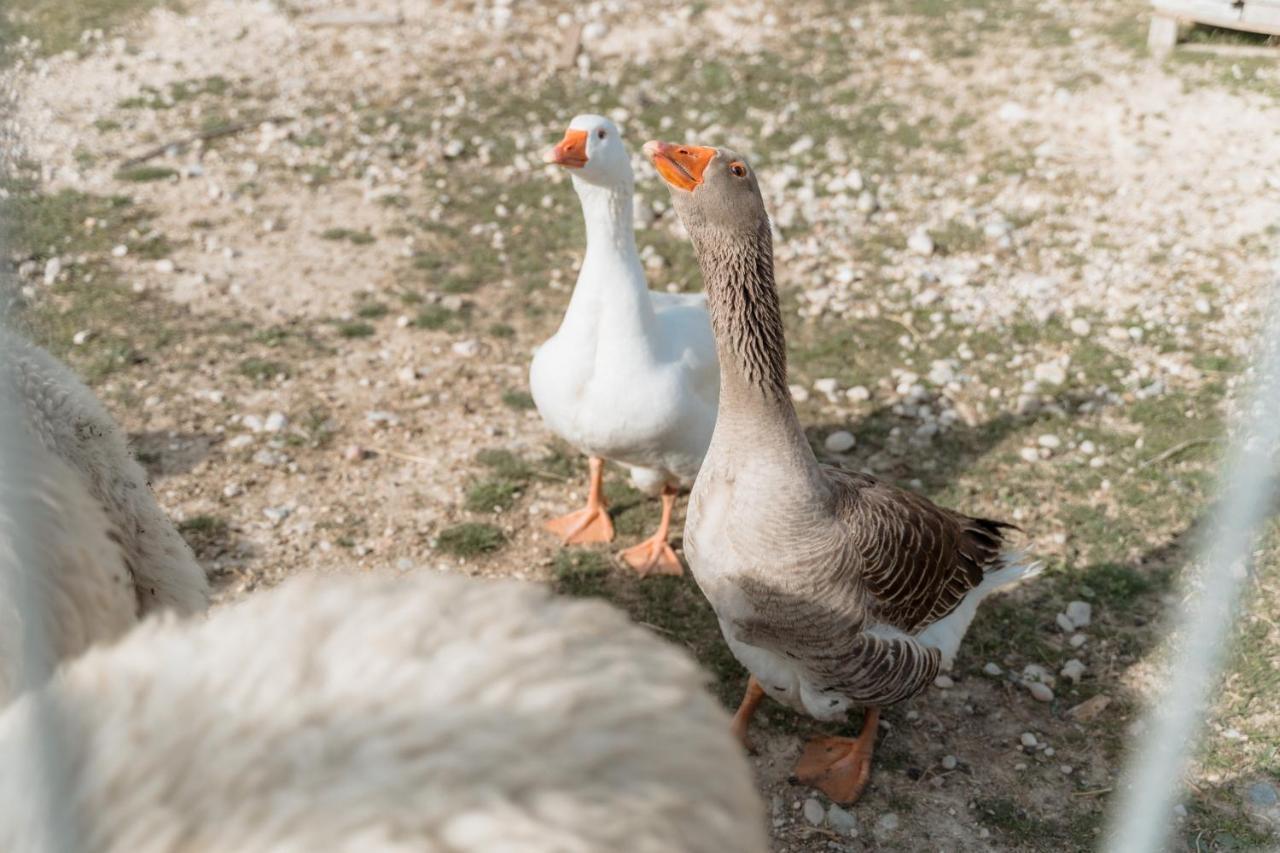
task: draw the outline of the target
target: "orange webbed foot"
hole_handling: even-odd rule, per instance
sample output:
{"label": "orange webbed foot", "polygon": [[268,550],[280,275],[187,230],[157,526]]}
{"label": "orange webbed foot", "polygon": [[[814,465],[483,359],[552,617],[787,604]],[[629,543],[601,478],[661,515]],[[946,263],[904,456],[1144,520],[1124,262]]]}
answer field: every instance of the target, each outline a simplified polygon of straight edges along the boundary
{"label": "orange webbed foot", "polygon": [[870,779],[873,746],[860,743],[858,739],[835,737],[813,739],[809,742],[795,768],[794,776],[797,781],[814,787],[826,794],[833,802],[848,804],[855,802],[861,797]]}
{"label": "orange webbed foot", "polygon": [[576,544],[607,543],[614,539],[614,529],[606,508],[602,506],[590,506],[546,522],[546,528],[561,538],[563,544]]}
{"label": "orange webbed foot", "polygon": [[683,567],[677,555],[664,538],[653,537],[619,553],[619,558],[643,577],[653,574],[679,576],[683,574]]}

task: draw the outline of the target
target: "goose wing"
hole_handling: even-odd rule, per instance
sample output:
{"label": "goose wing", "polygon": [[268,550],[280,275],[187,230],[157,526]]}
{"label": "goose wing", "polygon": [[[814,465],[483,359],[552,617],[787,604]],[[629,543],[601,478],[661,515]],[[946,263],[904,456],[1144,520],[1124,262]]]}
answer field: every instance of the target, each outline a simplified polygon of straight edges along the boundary
{"label": "goose wing", "polygon": [[866,475],[829,467],[824,470],[835,490],[839,515],[845,519],[861,585],[871,599],[871,610],[876,620],[911,634],[951,613],[969,591],[980,584],[988,571],[999,568],[1005,545],[1005,531],[1014,527],[997,521],[966,516],[937,506],[926,498]]}

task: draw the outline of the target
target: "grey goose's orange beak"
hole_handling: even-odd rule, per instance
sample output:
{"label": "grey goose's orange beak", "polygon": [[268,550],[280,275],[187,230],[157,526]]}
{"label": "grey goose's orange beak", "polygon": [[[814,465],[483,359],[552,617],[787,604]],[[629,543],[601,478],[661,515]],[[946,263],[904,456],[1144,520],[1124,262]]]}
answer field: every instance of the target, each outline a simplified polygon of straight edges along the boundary
{"label": "grey goose's orange beak", "polygon": [[552,149],[544,155],[544,162],[570,168],[583,168],[589,159],[586,152],[588,135],[585,130],[567,129],[563,139]]}
{"label": "grey goose's orange beak", "polygon": [[718,152],[716,148],[650,141],[644,145],[643,150],[654,165],[661,177],[672,186],[685,191],[692,191],[702,182],[705,169]]}

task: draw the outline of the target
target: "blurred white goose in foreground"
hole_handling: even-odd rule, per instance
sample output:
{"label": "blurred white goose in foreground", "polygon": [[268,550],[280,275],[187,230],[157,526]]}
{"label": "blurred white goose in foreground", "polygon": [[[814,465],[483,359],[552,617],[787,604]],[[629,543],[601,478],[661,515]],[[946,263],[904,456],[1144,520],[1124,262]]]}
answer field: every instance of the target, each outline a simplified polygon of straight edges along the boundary
{"label": "blurred white goose in foreground", "polygon": [[[534,584],[434,575],[392,577],[299,577],[197,621],[147,620],[113,648],[95,649],[60,671],[44,688],[18,699],[0,718],[0,766],[9,767],[47,724],[61,760],[52,770],[67,799],[57,817],[81,834],[72,849],[109,853],[318,850],[474,852],[765,853],[764,815],[745,757],[728,730],[728,717],[704,688],[705,676],[688,656],[602,603],[557,598]],[[7,772],[0,775],[0,850],[44,850],[28,801],[29,779]]]}
{"label": "blurred white goose in foreground", "polygon": [[546,159],[569,170],[583,209],[588,245],[573,294],[559,331],[537,350],[531,366],[531,391],[541,416],[550,429],[590,457],[591,483],[586,507],[547,524],[567,543],[609,542],[614,536],[602,490],[604,460],[613,460],[629,467],[633,484],[648,495],[662,494],[662,524],[651,538],[621,553],[622,559],[641,573],[681,574],[682,568],[668,541],[670,518],[678,489],[693,483],[714,427],[719,380],[714,341],[703,295],[649,292],[636,248],[633,230],[633,174],[628,154],[614,123],[600,116],[582,115],[573,119],[563,139]]}
{"label": "blurred white goose in foreground", "polygon": [[[0,612],[0,703],[7,699],[18,684],[40,682],[60,659],[77,654],[95,642],[113,639],[150,611],[167,608],[184,615],[204,610],[208,600],[207,580],[186,543],[154,500],[143,471],[130,455],[120,430],[89,389],[53,356],[0,328],[0,406],[4,406],[4,446],[0,458]],[[13,606],[18,589],[25,590],[23,597],[43,604],[39,614]],[[40,646],[34,657],[26,657],[23,637]],[[38,671],[18,671],[23,659]]]}
{"label": "blurred white goose in foreground", "polygon": [[875,478],[818,463],[801,428],[788,391],[785,341],[774,277],[770,227],[754,172],[743,158],[730,150],[649,142],[644,148],[670,187],[674,205],[693,242],[707,291],[719,350],[722,382],[716,431],[691,497],[685,533],[685,549],[694,577],[714,607],[729,647],[752,675],[734,727],[744,739],[751,714],[765,694],[822,720],[842,720],[853,704],[869,708],[858,738],[823,738],[808,744],[796,774],[842,803],[857,800],[868,781],[880,706],[916,695],[950,664],[981,600],[993,590],[1038,571],[1004,549],[1006,524],[953,512]]}

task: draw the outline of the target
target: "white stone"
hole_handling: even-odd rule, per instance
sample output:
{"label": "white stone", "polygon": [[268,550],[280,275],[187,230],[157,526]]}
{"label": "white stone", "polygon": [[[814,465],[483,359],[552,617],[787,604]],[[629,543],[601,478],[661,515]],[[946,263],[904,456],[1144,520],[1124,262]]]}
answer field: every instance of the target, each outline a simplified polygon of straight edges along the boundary
{"label": "white stone", "polygon": [[1086,668],[1083,662],[1074,658],[1068,661],[1062,668],[1058,674],[1074,683],[1078,683]]}
{"label": "white stone", "polygon": [[1066,608],[1066,615],[1074,624],[1078,628],[1082,628],[1088,626],[1091,622],[1091,604],[1081,601],[1071,601]]}
{"label": "white stone", "polygon": [[1029,463],[1032,463],[1040,461],[1040,456],[1038,450],[1032,447],[1024,447],[1019,450],[1019,455],[1022,460]]}
{"label": "white stone", "polygon": [[288,424],[288,419],[282,412],[273,412],[268,415],[263,425],[265,431],[273,433],[278,433],[284,430]]}
{"label": "white stone", "polygon": [[43,280],[45,285],[52,285],[56,280],[62,269],[62,264],[59,258],[53,257],[46,262],[43,273]]}
{"label": "white stone", "polygon": [[1088,336],[1091,332],[1091,325],[1086,319],[1076,317],[1072,319],[1069,325],[1070,331],[1074,334],[1080,337]]}
{"label": "white stone", "polygon": [[468,339],[453,343],[451,349],[454,354],[464,357],[471,357],[475,355],[479,352],[479,342],[473,339]]}
{"label": "white stone", "polygon": [[853,402],[864,402],[870,399],[870,391],[864,386],[854,386],[846,391],[846,397]]}
{"label": "white stone", "polygon": [[1058,626],[1063,632],[1068,633],[1075,631],[1076,626],[1065,613],[1058,613],[1056,617],[1056,622]]}
{"label": "white stone", "polygon": [[988,675],[993,677],[997,677],[1001,675],[1003,671],[1002,668],[993,662],[987,662],[983,668],[983,672]]}
{"label": "white stone", "polygon": [[72,340],[73,345],[79,346],[85,344],[90,339],[93,334],[91,330],[81,330],[74,333]]}
{"label": "white stone", "polygon": [[1047,703],[1052,701],[1054,697],[1053,691],[1045,684],[1038,682],[1033,682],[1028,685],[1028,689],[1033,698],[1038,701]]}
{"label": "white stone", "polygon": [[174,272],[176,268],[174,262],[170,259],[163,259],[156,261],[155,266],[156,271],[166,275]]}
{"label": "white stone", "polygon": [[803,808],[803,814],[806,820],[811,824],[815,826],[821,825],[825,818],[825,811],[821,803],[815,798],[809,798],[804,801]]}
{"label": "white stone", "polygon": [[228,447],[233,450],[242,449],[252,444],[254,440],[251,435],[243,434],[232,437],[227,443]]}
{"label": "white stone", "polygon": [[1020,737],[1020,742],[1023,747],[1034,748],[1037,746],[1038,742],[1037,738],[1034,733],[1028,732],[1023,732]]}
{"label": "white stone", "polygon": [[835,804],[828,806],[826,818],[828,825],[833,829],[847,835],[856,834],[857,824],[857,818],[853,813]]}
{"label": "white stone", "polygon": [[1073,648],[1079,648],[1084,645],[1087,640],[1087,635],[1080,633],[1075,633],[1069,640],[1069,645]]}
{"label": "white stone", "polygon": [[1084,440],[1079,445],[1079,449],[1082,454],[1089,456],[1091,456],[1096,453],[1097,449],[1095,443],[1089,440]]}
{"label": "white stone", "polygon": [[824,446],[827,451],[833,453],[843,453],[852,449],[856,444],[856,438],[851,432],[843,430],[833,432],[827,436],[824,442]]}
{"label": "white stone", "polygon": [[242,417],[242,425],[256,433],[263,431],[265,427],[263,419],[255,414],[249,414]]}
{"label": "white stone", "polygon": [[858,169],[854,168],[844,175],[844,182],[847,189],[853,192],[861,192],[864,188],[864,180],[862,174]]}
{"label": "white stone", "polygon": [[888,813],[881,816],[877,822],[877,830],[884,832],[891,832],[896,830],[899,825],[899,820],[896,814],[892,813]]}
{"label": "white stone", "polygon": [[948,770],[953,770],[957,767],[958,761],[954,755],[944,755],[940,762],[943,769]]}
{"label": "white stone", "polygon": [[805,403],[809,398],[809,390],[800,385],[794,384],[789,385],[789,392],[794,402],[799,403]]}
{"label": "white stone", "polygon": [[838,382],[835,378],[828,377],[819,379],[814,382],[814,390],[828,396],[833,396],[838,389]]}
{"label": "white stone", "polygon": [[1062,443],[1060,438],[1054,434],[1044,434],[1038,437],[1037,442],[1040,447],[1046,448],[1052,450],[1060,448]]}
{"label": "white stone", "polygon": [[1033,370],[1033,378],[1038,384],[1061,385],[1066,381],[1066,371],[1062,364],[1055,362],[1046,362],[1036,366]]}
{"label": "white stone", "polygon": [[232,482],[223,487],[222,493],[225,498],[233,498],[239,496],[243,491],[242,487],[237,483]]}
{"label": "white stone", "polygon": [[949,689],[954,686],[954,682],[948,675],[938,675],[935,679],[934,683],[936,687],[943,689]]}
{"label": "white stone", "polygon": [[925,229],[921,228],[914,231],[909,237],[907,241],[907,246],[909,250],[916,254],[923,256],[928,256],[933,254],[935,247],[933,239]]}

